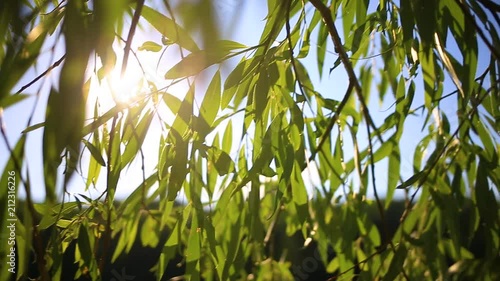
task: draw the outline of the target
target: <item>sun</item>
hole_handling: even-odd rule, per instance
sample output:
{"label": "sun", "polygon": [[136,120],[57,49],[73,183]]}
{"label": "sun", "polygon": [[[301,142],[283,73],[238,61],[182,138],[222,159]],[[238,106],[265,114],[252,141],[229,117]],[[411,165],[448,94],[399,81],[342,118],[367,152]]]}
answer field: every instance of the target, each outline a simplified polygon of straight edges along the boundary
{"label": "sun", "polygon": [[110,85],[111,93],[114,100],[118,103],[128,103],[132,101],[135,97],[145,94],[148,88],[147,83],[145,76],[145,72],[144,74],[139,67],[128,67],[122,75],[121,71],[116,68],[110,73],[108,82]]}
{"label": "sun", "polygon": [[131,63],[127,67],[124,73],[122,75],[120,68],[120,64],[118,64],[104,77],[100,79],[96,73],[93,73],[90,78],[89,98],[95,99],[104,110],[107,110],[117,105],[127,105],[134,101],[139,97],[146,94],[149,90],[145,72],[136,64]]}

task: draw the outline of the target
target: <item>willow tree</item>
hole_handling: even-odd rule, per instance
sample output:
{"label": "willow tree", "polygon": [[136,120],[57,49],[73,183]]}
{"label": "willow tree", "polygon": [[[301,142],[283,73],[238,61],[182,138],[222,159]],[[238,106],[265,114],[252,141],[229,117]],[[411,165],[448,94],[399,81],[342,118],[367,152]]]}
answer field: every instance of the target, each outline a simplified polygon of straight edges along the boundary
{"label": "willow tree", "polygon": [[[295,272],[287,252],[315,241],[319,252],[314,258],[335,278],[405,280],[478,278],[488,280],[499,278],[500,223],[497,199],[500,185],[499,136],[500,6],[491,0],[310,1],[268,0],[264,27],[256,45],[248,46],[224,37],[217,20],[217,1],[202,0],[189,2],[51,0],[23,1],[9,0],[0,2],[0,105],[4,115],[30,116],[31,112],[14,112],[13,108],[35,94],[35,104],[47,113],[41,123],[29,121],[20,136],[9,136],[2,125],[6,161],[1,180],[1,280],[35,278],[39,280],[60,280],[63,254],[74,244],[77,276],[98,280],[138,239],[144,247],[162,247],[162,253],[154,269],[159,281],[165,274],[165,266],[177,254],[182,255],[186,278],[284,280],[307,278],[307,271]],[[176,51],[178,60],[154,79],[144,75],[143,87],[126,100],[115,97],[107,109],[94,97],[91,85],[107,82],[116,70],[123,75],[139,52],[157,53],[158,66],[164,64],[163,50]],[[306,244],[278,248],[271,242],[279,220],[286,222],[286,235],[301,234]],[[26,139],[43,129],[43,168],[30,163]],[[396,231],[390,231],[386,214],[396,192],[407,203]],[[116,200],[116,190],[128,185],[123,177],[133,163],[139,163],[136,175],[140,182],[124,200]],[[474,255],[469,248],[474,237],[485,240],[481,255]],[[138,33],[154,29],[155,39],[140,43]],[[85,183],[82,192],[68,192],[76,178]],[[44,202],[37,202],[31,197],[44,187]],[[30,175],[43,173],[43,182],[32,182]],[[51,85],[50,92],[35,88],[42,82]],[[154,155],[146,153],[145,146],[159,147]],[[37,265],[36,276],[27,271],[32,262]],[[375,226],[374,216],[382,220],[382,227]],[[110,252],[112,238],[118,243]],[[461,219],[467,209],[468,221]]]}

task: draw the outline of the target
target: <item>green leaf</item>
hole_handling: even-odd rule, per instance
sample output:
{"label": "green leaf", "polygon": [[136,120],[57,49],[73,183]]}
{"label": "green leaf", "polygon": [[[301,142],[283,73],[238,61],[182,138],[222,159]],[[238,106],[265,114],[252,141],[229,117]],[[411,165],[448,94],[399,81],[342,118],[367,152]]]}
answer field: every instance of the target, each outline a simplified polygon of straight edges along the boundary
{"label": "green leaf", "polygon": [[102,166],[105,167],[106,165],[105,161],[102,156],[100,150],[91,143],[84,139],[82,141],[89,150],[89,151],[94,159]]}
{"label": "green leaf", "polygon": [[253,93],[253,97],[252,104],[254,111],[253,110],[254,117],[257,121],[267,117],[263,116],[266,106],[269,102],[268,100],[268,96],[270,89],[270,84],[269,80],[267,76],[268,73],[263,71],[260,74],[254,89]]}
{"label": "green leaf", "polygon": [[90,241],[88,230],[86,225],[82,224],[79,228],[79,232],[77,242],[78,248],[80,252],[81,257],[83,261],[83,264],[89,267],[91,263],[94,258],[92,252],[93,254],[92,248],[93,248]]}
{"label": "green leaf", "polygon": [[324,24],[320,24],[318,35],[316,53],[317,51],[317,64],[320,77],[320,78],[323,77],[323,71],[325,58],[327,49],[326,44],[326,40],[328,37],[328,32],[326,29],[326,25]]}
{"label": "green leaf", "polygon": [[448,194],[444,194],[431,188],[429,190],[431,194],[434,201],[441,211],[441,217],[444,221],[449,233],[451,239],[451,243],[452,247],[450,247],[451,254],[454,259],[461,259],[461,247],[460,243],[461,239],[460,218],[461,213],[458,206],[457,201],[452,195]]}
{"label": "green leaf", "polygon": [[188,172],[187,166],[188,162],[188,149],[189,147],[187,142],[183,140],[183,139],[176,130],[170,130],[169,135],[169,139],[174,142],[175,148],[175,155],[173,161],[176,164],[172,166],[168,186],[168,194],[167,196],[169,201],[173,201],[177,196],[177,194],[181,188],[183,183],[186,179],[186,176]]}
{"label": "green leaf", "polygon": [[352,27],[356,21],[354,20],[355,14],[356,2],[358,1],[342,1],[342,19],[344,35],[344,38],[349,38],[350,36],[349,35],[351,31],[352,33]]}
{"label": "green leaf", "polygon": [[38,227],[40,230],[44,230],[55,224],[57,219],[57,216],[53,214],[45,214],[40,221],[38,225]]}
{"label": "green leaf", "polygon": [[141,16],[145,19],[156,29],[164,36],[168,38],[172,41],[176,43],[183,48],[189,51],[194,52],[200,50],[194,41],[190,36],[188,32],[180,26],[176,24],[173,20],[167,17],[155,10],[146,5],[143,5]]}
{"label": "green leaf", "polygon": [[[22,135],[18,141],[11,154],[4,168],[0,182],[5,189],[12,190],[17,190],[17,186],[19,185],[21,173],[20,169],[22,168],[24,160],[24,151],[26,139],[26,135]],[[2,192],[4,193],[0,193],[1,202],[6,203],[2,206],[7,206],[6,202],[2,202],[7,198],[7,192]],[[7,213],[1,212],[2,215]]]}
{"label": "green leaf", "polygon": [[373,155],[373,162],[375,163],[389,156],[393,150],[394,145],[392,141],[386,141],[377,149]]}
{"label": "green leaf", "polygon": [[220,50],[216,49],[217,50],[202,50],[194,52],[190,54],[184,58],[178,63],[171,68],[165,75],[165,79],[175,79],[187,77],[192,76],[197,74],[206,68],[212,65],[217,63],[221,63],[229,55],[229,51]]}
{"label": "green leaf", "polygon": [[400,243],[391,261],[391,263],[387,272],[382,280],[385,281],[391,281],[395,279],[400,274],[403,267],[403,265],[407,255],[407,250],[404,244]]}
{"label": "green leaf", "polygon": [[201,235],[201,230],[198,225],[198,221],[197,217],[193,212],[192,218],[192,222],[187,244],[186,255],[186,261],[189,262],[195,261],[200,259],[201,255],[201,247],[200,249],[201,241],[200,237]]}
{"label": "green leaf", "polygon": [[234,68],[228,76],[226,80],[225,79],[224,89],[227,90],[239,84],[240,84],[244,77],[244,72],[246,67],[251,63],[252,59],[247,59],[243,58],[241,62]]}
{"label": "green leaf", "polygon": [[[465,98],[465,94],[462,87],[459,77],[457,75],[456,71],[451,62],[447,52],[444,49],[442,45],[443,44],[443,40],[441,39],[437,33],[434,34],[435,44],[436,48],[446,69],[447,69],[449,74],[451,77],[453,82],[457,88],[457,89],[461,95],[462,98]],[[473,79],[472,81],[469,82],[473,82]]]}
{"label": "green leaf", "polygon": [[107,155],[108,159],[108,166],[109,174],[107,182],[107,190],[110,194],[110,198],[114,198],[114,194],[120,177],[121,171],[123,168],[121,158],[121,134],[120,134],[122,127],[122,121],[121,117],[120,120],[116,121],[116,125],[114,134],[114,138],[110,141],[111,151],[107,150],[109,154]]}
{"label": "green leaf", "polygon": [[172,129],[182,136],[188,131],[190,125],[192,124],[193,112],[194,88],[194,86],[189,89],[179,107],[177,111],[177,115],[172,125]]}
{"label": "green leaf", "polygon": [[162,46],[152,41],[146,41],[139,47],[138,48],[139,52],[140,51],[146,50],[144,51],[158,52],[162,50]]}
{"label": "green leaf", "polygon": [[248,79],[250,75],[255,75],[254,71],[258,65],[262,60],[262,56],[256,56],[246,59],[244,58],[233,70],[228,76],[225,82],[224,87],[225,91],[231,88],[240,84],[247,79]]}
{"label": "green leaf", "polygon": [[144,222],[142,226],[140,235],[141,241],[143,247],[148,247],[155,248],[158,244],[160,240],[159,233],[159,225],[157,220],[151,216],[148,216]]}
{"label": "green leaf", "polygon": [[91,184],[95,185],[96,184],[99,177],[102,165],[103,164],[98,163],[98,161],[93,157],[91,157],[90,162],[88,168],[88,172],[86,184],[85,188],[87,191]]}
{"label": "green leaf", "polygon": [[310,34],[309,29],[306,29],[305,32],[304,37],[302,41],[302,45],[299,53],[298,58],[303,58],[307,56],[309,52],[310,46],[309,37],[310,39]]}
{"label": "green leaf", "polygon": [[164,103],[168,106],[172,113],[173,114],[177,114],[181,106],[181,100],[175,96],[168,93],[164,93],[163,95],[163,99]]}
{"label": "green leaf", "polygon": [[179,244],[179,235],[180,229],[179,224],[182,222],[178,221],[175,225],[175,226],[172,230],[170,236],[164,246],[158,262],[159,268],[158,275],[159,273],[160,280],[163,275],[165,274],[164,269],[166,269],[169,262],[174,257],[176,253],[177,247]]}
{"label": "green leaf", "polygon": [[293,168],[291,183],[293,200],[299,206],[307,204],[308,200],[308,197],[304,182],[303,181],[302,176],[302,172],[300,168],[300,164],[296,162]]}
{"label": "green leaf", "polygon": [[387,209],[392,201],[392,200],[396,186],[400,178],[400,160],[401,156],[400,153],[400,149],[398,145],[395,145],[392,150],[389,157],[388,172],[388,186],[387,193],[385,201],[385,208]]}
{"label": "green leaf", "polygon": [[227,153],[215,147],[211,147],[208,151],[209,159],[214,165],[220,176],[222,176],[232,172],[234,169],[234,163],[233,161]]}
{"label": "green leaf", "polygon": [[238,49],[243,49],[248,48],[247,46],[238,42],[230,40],[219,40],[215,42],[215,46],[211,48],[214,48],[224,52],[227,52]]}
{"label": "green leaf", "polygon": [[222,143],[222,150],[227,151],[225,152],[230,152],[232,148],[232,141],[234,137],[233,132],[232,123],[231,119],[228,123],[224,132]]}
{"label": "green leaf", "polygon": [[152,111],[147,111],[142,119],[135,125],[130,139],[123,141],[127,141],[126,147],[121,159],[122,166],[124,167],[130,163],[136,156],[138,152],[141,148],[147,133],[150,127],[152,119],[155,116]]}
{"label": "green leaf", "polygon": [[[124,109],[123,105],[116,105],[105,113],[97,118],[96,120],[89,124],[84,127],[83,130],[82,136],[85,136],[91,133],[104,124],[113,118],[118,116],[119,113],[124,110]],[[38,125],[33,125],[36,126]]]}
{"label": "green leaf", "polygon": [[221,97],[221,78],[220,73],[221,72],[217,71],[214,76],[210,84],[209,85],[204,97],[200,110],[200,114],[203,118],[207,124],[211,127],[217,115],[219,108]]}
{"label": "green leaf", "polygon": [[477,176],[475,184],[475,192],[476,202],[479,213],[481,217],[490,228],[494,228],[496,224],[498,228],[498,204],[495,198],[495,194],[493,192],[489,187],[488,178],[488,166],[483,158],[481,158],[477,170]]}
{"label": "green leaf", "polygon": [[356,6],[356,20],[358,23],[362,23],[366,21],[367,12],[368,8],[369,0],[360,0],[362,1],[357,1]]}
{"label": "green leaf", "polygon": [[25,206],[24,209],[25,214],[22,222],[18,221],[16,224],[16,245],[19,259],[17,265],[18,276],[22,276],[28,272],[30,264],[30,259],[32,251],[31,247],[33,240],[32,236],[33,232],[29,227],[25,227],[25,225],[32,225],[33,222],[31,216],[27,213],[29,213],[28,206]]}
{"label": "green leaf", "polygon": [[[432,102],[436,97],[436,82],[437,84],[435,65],[435,60],[434,53],[430,50],[422,47],[420,50],[421,54],[419,58],[420,58],[420,62],[422,66],[422,71],[426,74],[423,77],[425,93],[425,105],[428,110],[432,110]],[[432,35],[431,38],[432,40]]]}
{"label": "green leaf", "polygon": [[230,236],[225,238],[229,240],[226,255],[226,259],[223,270],[221,280],[229,280],[229,271],[231,267],[232,267],[236,257],[241,245],[241,234],[243,230],[241,226],[238,222],[241,222],[241,217],[242,215],[237,212],[233,212],[234,218],[235,216],[236,223],[230,225],[228,233]]}
{"label": "green leaf", "polygon": [[31,96],[32,95],[22,94],[17,94],[13,95],[9,95],[4,98],[0,100],[0,108],[7,108],[10,106],[20,102],[25,99]]}
{"label": "green leaf", "polygon": [[492,140],[490,132],[485,127],[483,122],[478,118],[480,117],[476,117],[473,123],[473,128],[475,129],[479,136],[484,147],[484,155],[487,160],[495,166],[498,162],[498,157],[496,149],[495,151],[495,146]]}
{"label": "green leaf", "polygon": [[403,39],[405,44],[409,44],[406,46],[410,46],[411,40],[413,40],[414,39],[413,34],[413,30],[415,27],[415,21],[414,16],[416,15],[412,12],[411,1],[412,0],[401,0],[400,5],[400,14],[401,22],[403,33]]}
{"label": "green leaf", "polygon": [[401,184],[396,187],[396,189],[403,189],[412,185],[416,183],[423,177],[426,172],[426,170],[424,170],[417,173],[412,176],[407,180]]}
{"label": "green leaf", "polygon": [[41,123],[36,124],[28,127],[21,132],[23,134],[25,134],[32,131],[36,130],[45,126],[45,122],[41,122]]}

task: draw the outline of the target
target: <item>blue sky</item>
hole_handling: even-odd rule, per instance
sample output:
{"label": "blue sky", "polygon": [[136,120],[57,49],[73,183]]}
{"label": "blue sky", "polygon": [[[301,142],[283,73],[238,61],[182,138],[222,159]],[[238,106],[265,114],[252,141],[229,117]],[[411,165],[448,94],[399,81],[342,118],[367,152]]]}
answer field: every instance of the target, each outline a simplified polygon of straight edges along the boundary
{"label": "blue sky", "polygon": [[[223,37],[251,46],[257,44],[264,25],[267,11],[265,0],[251,1],[226,0],[218,1],[215,7],[225,34]],[[24,92],[34,96],[5,110],[3,118],[6,127],[10,145],[14,146],[28,122],[29,114],[34,108],[34,113],[31,125],[44,121],[45,107],[50,86],[56,86],[60,68],[56,68],[47,79],[43,79]],[[307,68],[317,91],[332,99],[340,100],[345,92],[348,80],[341,64],[329,75],[329,70],[338,56],[332,53],[327,53],[325,64],[324,77],[320,79],[316,64],[316,49],[315,42],[316,34],[311,34],[311,48],[309,56],[302,61]],[[44,197],[42,149],[42,128],[29,133],[27,148],[25,155],[30,174],[34,200],[41,201]],[[404,135],[401,140],[402,153],[401,160],[401,173],[404,180],[413,174],[413,150],[425,133],[420,132],[424,116],[407,118]],[[177,48],[171,46],[156,69],[159,53],[141,51],[137,53],[151,77],[160,87],[169,83],[162,78],[164,73],[180,59]],[[59,42],[53,53],[51,50],[54,40],[48,40],[36,68],[31,69],[14,89],[18,89],[43,71],[63,54],[63,45]],[[141,164],[138,157],[126,171],[116,195],[123,198],[142,181]],[[159,124],[153,124],[144,146],[144,152],[146,159],[146,170],[151,172],[156,164],[158,149],[157,141],[162,128]],[[392,111],[390,98],[380,104],[375,82],[371,90],[370,109],[376,124],[380,124]],[[159,33],[151,29],[146,22],[142,21],[144,29],[136,35],[132,46],[135,51],[145,41],[150,40],[161,44],[161,37]],[[387,189],[387,161],[383,160],[376,165],[377,185],[380,191]],[[441,109],[450,117],[455,115],[456,108],[454,96],[442,102]],[[81,176],[76,174],[69,189],[70,193],[83,193],[84,181]],[[416,79],[417,92],[412,109],[423,104],[423,89],[421,79]],[[352,142],[345,131],[344,147],[345,158],[350,159],[353,151]],[[309,189],[318,184],[313,168],[308,172],[304,172]],[[0,145],[0,166],[4,165],[9,157],[4,141]],[[221,68],[223,75],[227,75],[240,58],[234,58]],[[482,71],[489,58],[489,52],[480,51],[479,71]],[[364,124],[358,137],[362,150],[367,144]],[[99,194],[105,184],[102,180],[98,185],[98,190],[89,190],[90,194],[94,197]],[[444,94],[454,91],[454,86],[447,78]],[[171,89],[175,95],[176,88],[181,96],[187,85],[181,84]],[[210,78],[218,67],[211,67],[204,73]],[[135,58],[131,56],[129,62],[132,69],[137,69]],[[381,60],[376,57],[369,61],[374,64],[382,64]],[[88,155],[84,154],[82,167],[88,164]],[[450,120],[453,129],[458,125],[456,120]],[[199,83],[198,92],[203,92],[203,83]],[[120,57],[121,47],[117,45],[115,49]],[[197,95],[197,99],[200,103],[202,96]],[[285,33],[281,33],[280,39],[284,39]],[[333,49],[329,39],[329,50]],[[453,49],[452,41],[447,45]],[[480,50],[486,49],[481,43]],[[459,52],[455,47],[452,53]],[[19,192],[23,196],[23,188]],[[35,94],[39,96],[38,103]],[[370,187],[369,194],[373,195]],[[388,92],[386,96],[392,96]]]}

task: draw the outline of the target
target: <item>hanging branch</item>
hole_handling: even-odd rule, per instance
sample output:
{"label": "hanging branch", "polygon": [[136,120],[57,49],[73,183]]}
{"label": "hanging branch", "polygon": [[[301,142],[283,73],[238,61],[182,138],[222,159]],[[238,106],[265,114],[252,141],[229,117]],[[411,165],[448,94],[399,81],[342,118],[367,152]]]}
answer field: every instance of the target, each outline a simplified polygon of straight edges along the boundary
{"label": "hanging branch", "polygon": [[351,96],[353,88],[353,83],[350,82],[346,91],[343,98],[337,107],[335,112],[334,114],[330,119],[330,121],[327,127],[322,135],[318,144],[316,148],[312,153],[308,161],[312,161],[315,157],[318,152],[321,151],[322,147],[330,135],[333,128],[333,127],[338,120],[340,116],[340,114],[347,103],[347,102]]}
{"label": "hanging branch", "polygon": [[362,93],[362,89],[359,81],[355,73],[349,58],[346,52],[342,43],[341,39],[330,12],[330,10],[324,3],[319,0],[310,0],[311,4],[319,11],[331,37],[336,51],[337,49],[340,59],[343,64],[349,78],[350,83],[352,83],[355,91],[361,104],[361,107],[363,114],[367,120],[367,122],[375,131],[380,142],[384,142],[383,141],[375,126],[372,118],[368,111],[367,106]]}
{"label": "hanging branch", "polygon": [[60,59],[53,63],[52,65],[39,75],[28,83],[22,86],[15,94],[16,95],[21,93],[42,78],[52,71],[52,70],[60,65],[64,60],[66,56],[67,55],[63,55]]}
{"label": "hanging branch", "polygon": [[[329,8],[324,3],[319,0],[312,0],[310,1],[313,5],[320,13],[327,27],[335,48],[338,52],[341,60],[348,75],[349,79],[350,87],[353,87],[361,104],[361,109],[367,121],[367,127],[369,146],[369,150],[371,162],[372,178],[374,193],[382,220],[386,225],[384,210],[376,188],[375,177],[375,172],[373,158],[373,146],[371,138],[370,125],[375,131],[380,141],[382,142],[381,136],[379,135],[367,108],[362,92],[362,88],[342,43],[337,29],[335,25]],[[344,99],[346,101],[349,97],[350,93],[349,88]],[[325,137],[323,136],[321,144],[324,142]],[[339,110],[338,109],[334,117],[338,115]],[[333,127],[333,123],[329,125]]]}
{"label": "hanging branch", "polygon": [[131,45],[135,32],[144,4],[144,0],[138,0],[129,31],[124,50],[124,52],[121,71],[121,78],[123,78],[124,73],[127,67],[129,54],[131,49]]}
{"label": "hanging branch", "polygon": [[[370,164],[373,189],[376,202],[383,225],[384,233],[382,246],[388,244],[390,245],[393,252],[397,251],[388,236],[388,228],[385,216],[385,212],[378,194],[376,185],[372,137],[370,127],[374,129],[377,136],[380,141],[383,141],[374,124],[369,112],[362,92],[362,88],[341,41],[340,36],[332,18],[330,10],[324,3],[319,0],[309,0],[312,4],[320,13],[328,29],[329,34],[332,39],[334,46],[337,51],[347,73],[349,78],[350,87],[353,87],[361,104],[361,109],[367,123],[366,126],[368,137],[369,146]],[[406,280],[409,280],[409,278],[403,269],[402,273]],[[346,96],[350,95],[349,88]],[[330,123],[332,127],[334,125]]]}

